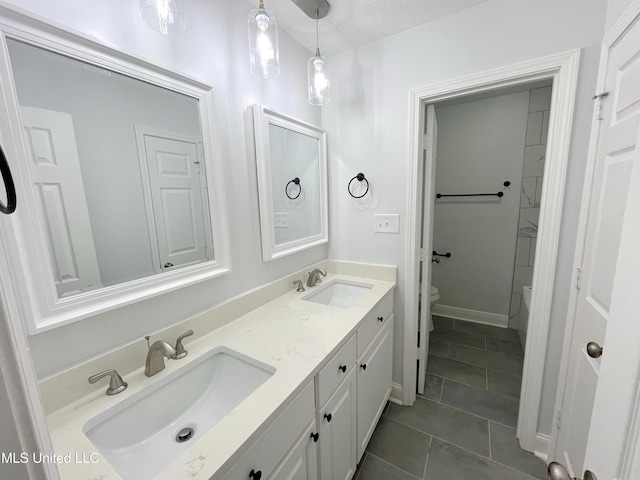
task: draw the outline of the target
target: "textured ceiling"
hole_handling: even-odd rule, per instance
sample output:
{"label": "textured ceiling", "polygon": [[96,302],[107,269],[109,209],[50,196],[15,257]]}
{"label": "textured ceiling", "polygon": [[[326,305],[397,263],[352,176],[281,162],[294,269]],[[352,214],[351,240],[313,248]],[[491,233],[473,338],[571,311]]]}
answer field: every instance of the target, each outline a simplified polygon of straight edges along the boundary
{"label": "textured ceiling", "polygon": [[[328,0],[331,6],[328,16],[319,21],[320,48],[323,55],[332,55],[411,28],[474,6],[489,0]],[[265,0],[265,8],[274,12],[281,28],[285,30],[299,42],[311,51],[315,51],[315,20],[308,17],[290,0]],[[251,0],[251,4],[257,4],[257,0]]]}

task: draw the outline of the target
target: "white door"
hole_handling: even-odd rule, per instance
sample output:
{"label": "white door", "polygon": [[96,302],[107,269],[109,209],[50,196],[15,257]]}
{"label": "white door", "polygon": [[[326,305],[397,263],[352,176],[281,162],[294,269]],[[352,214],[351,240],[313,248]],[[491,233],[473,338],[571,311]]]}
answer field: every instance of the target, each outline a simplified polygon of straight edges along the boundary
{"label": "white door", "polygon": [[[430,307],[431,263],[433,246],[434,198],[423,198],[423,218],[420,295],[418,362],[418,379],[417,390],[418,394],[423,394],[425,389],[429,339],[429,319],[431,314]],[[435,190],[436,157],[437,135],[437,124],[434,104],[426,105],[426,116],[423,154],[424,184],[423,192],[434,194]],[[430,189],[426,189],[427,181],[431,185]]]}
{"label": "white door", "polygon": [[54,277],[58,296],[62,297],[100,287],[101,281],[80,166],[72,118],[71,114],[32,107],[20,107],[24,131],[24,135],[29,155],[29,164],[48,237]]}
{"label": "white door", "polygon": [[[611,340],[613,334],[629,321],[626,335],[637,338],[637,306],[628,310],[621,306],[628,299],[619,297],[616,291],[621,285],[619,268],[639,264],[637,238],[632,251],[620,250],[629,240],[622,233],[638,227],[626,223],[636,217],[640,202],[632,202],[640,185],[630,186],[631,175],[639,176],[637,140],[640,116],[640,24],[637,16],[635,25],[603,52],[601,71],[600,91],[609,93],[602,100],[602,108],[598,113],[600,127],[595,148],[595,160],[591,183],[585,187],[590,189],[582,260],[578,266],[581,270],[580,287],[575,307],[574,325],[569,355],[568,374],[561,412],[561,422],[555,456],[574,476],[581,477],[584,469],[590,469],[602,480],[615,479],[624,447],[625,432],[630,418],[627,410],[614,408],[616,403],[626,404],[631,398],[618,399],[614,392],[628,383],[635,384],[633,364],[619,359],[625,357],[640,358],[640,346],[637,340],[626,345]],[[588,354],[586,347],[590,341],[603,347],[603,355]],[[636,283],[633,295],[640,293],[640,279],[637,274],[628,278]],[[621,414],[624,418],[613,427],[609,419]],[[616,354],[621,349],[625,349],[625,355]],[[598,445],[604,448],[595,449],[590,445]]]}
{"label": "white door", "polygon": [[159,268],[163,271],[179,266],[184,266],[204,261],[212,257],[207,225],[209,225],[206,204],[203,197],[205,193],[205,179],[196,141],[188,141],[149,134],[143,134],[144,148],[149,179],[151,202],[156,234],[151,236],[157,238]]}

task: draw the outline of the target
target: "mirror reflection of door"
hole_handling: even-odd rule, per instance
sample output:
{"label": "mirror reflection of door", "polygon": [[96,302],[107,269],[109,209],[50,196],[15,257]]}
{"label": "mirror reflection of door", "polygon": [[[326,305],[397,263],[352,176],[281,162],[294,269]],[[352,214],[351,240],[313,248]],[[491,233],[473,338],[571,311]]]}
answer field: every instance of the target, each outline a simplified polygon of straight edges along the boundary
{"label": "mirror reflection of door", "polygon": [[101,287],[101,280],[80,167],[72,116],[67,113],[32,107],[22,106],[21,113],[28,152],[31,160],[29,164],[48,237],[56,288],[59,298]]}
{"label": "mirror reflection of door", "polygon": [[145,201],[148,213],[150,235],[156,272],[168,271],[179,266],[186,266],[202,262],[213,258],[211,231],[207,206],[206,181],[199,140],[177,134],[156,131],[136,126],[142,173],[149,180],[145,187]]}

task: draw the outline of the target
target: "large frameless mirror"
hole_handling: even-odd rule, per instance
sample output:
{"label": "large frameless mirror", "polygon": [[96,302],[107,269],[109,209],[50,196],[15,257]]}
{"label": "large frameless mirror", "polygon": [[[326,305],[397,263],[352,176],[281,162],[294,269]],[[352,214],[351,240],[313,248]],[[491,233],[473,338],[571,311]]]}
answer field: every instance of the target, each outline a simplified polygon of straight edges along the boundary
{"label": "large frameless mirror", "polygon": [[[57,49],[47,41],[35,42],[28,36],[4,34],[8,55],[4,60],[13,80],[13,105],[21,144],[18,153],[26,199],[25,206],[38,234],[34,239],[36,252],[27,260],[32,266],[43,260],[49,265],[30,270],[33,277],[46,275],[49,281],[26,277],[27,288],[44,291],[48,299],[35,318],[51,317],[53,312],[65,311],[64,320],[74,317],[73,307],[90,302],[94,312],[118,303],[118,294],[127,294],[126,302],[163,290],[179,287],[227,271],[226,219],[224,214],[221,172],[213,157],[212,140],[204,128],[210,128],[210,88],[177,76],[140,62],[140,67],[126,59],[105,57],[103,47],[98,63],[93,51],[85,45],[79,50]],[[107,298],[108,305],[98,305]]]}
{"label": "large frameless mirror", "polygon": [[263,260],[267,261],[324,243],[328,241],[326,135],[322,129],[258,105],[253,105],[254,117]]}

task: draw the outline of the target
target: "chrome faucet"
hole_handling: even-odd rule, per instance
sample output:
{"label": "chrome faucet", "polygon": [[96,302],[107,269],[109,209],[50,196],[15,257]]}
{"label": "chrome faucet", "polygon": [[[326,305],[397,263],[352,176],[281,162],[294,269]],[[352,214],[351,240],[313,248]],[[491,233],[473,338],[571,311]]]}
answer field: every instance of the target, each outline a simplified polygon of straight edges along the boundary
{"label": "chrome faucet", "polygon": [[306,285],[309,287],[313,287],[317,284],[315,283],[320,283],[321,281],[320,275],[325,276],[327,275],[326,271],[320,268],[316,268],[311,272],[309,274]]}
{"label": "chrome faucet", "polygon": [[[165,368],[164,357],[171,358],[171,356],[176,354],[175,348],[163,340],[158,340],[152,344],[149,348],[145,364],[145,375],[149,377],[154,375],[161,371]],[[147,343],[149,343],[149,336],[146,337]]]}

